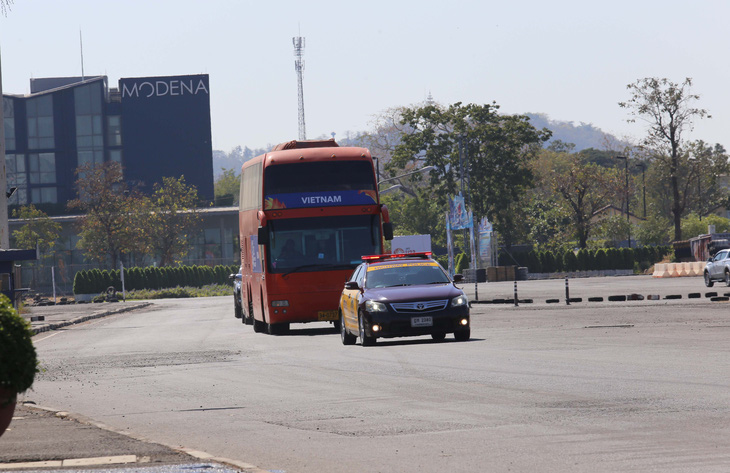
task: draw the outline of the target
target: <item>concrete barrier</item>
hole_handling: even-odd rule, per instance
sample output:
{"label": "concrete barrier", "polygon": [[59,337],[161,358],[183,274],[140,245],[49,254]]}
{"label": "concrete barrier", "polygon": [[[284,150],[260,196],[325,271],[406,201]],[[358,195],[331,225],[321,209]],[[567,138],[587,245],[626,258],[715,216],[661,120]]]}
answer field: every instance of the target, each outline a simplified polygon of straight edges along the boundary
{"label": "concrete barrier", "polygon": [[678,267],[678,263],[668,263],[667,266],[667,270],[669,274],[669,277],[678,277],[679,275]]}
{"label": "concrete barrier", "polygon": [[669,273],[667,269],[667,264],[665,263],[657,263],[654,267],[654,272],[652,275],[653,277],[660,278],[669,277]]}

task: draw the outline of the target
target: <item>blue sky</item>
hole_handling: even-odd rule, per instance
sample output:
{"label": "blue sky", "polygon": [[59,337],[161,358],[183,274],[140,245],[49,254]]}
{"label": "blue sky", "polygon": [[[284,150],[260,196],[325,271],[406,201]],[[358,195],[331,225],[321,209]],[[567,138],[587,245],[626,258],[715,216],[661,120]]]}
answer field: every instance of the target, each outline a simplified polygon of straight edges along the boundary
{"label": "blue sky", "polygon": [[730,146],[730,63],[728,59],[730,1],[620,0],[609,2],[571,1],[427,1],[412,2],[371,0],[367,2],[318,1],[132,0],[15,0],[7,17],[0,17],[3,93],[28,93],[30,78],[80,75],[79,29],[83,34],[84,68],[87,75],[105,74],[114,86],[119,78],[206,73],[210,75],[213,148],[227,151],[237,145],[261,147],[297,138],[297,93],[292,36],[305,36],[304,96],[308,138],[371,129],[375,116],[391,107],[421,103],[430,93],[437,102],[498,103],[504,113],[540,112],[556,120],[590,123],[621,138],[639,139],[645,133],[642,123],[626,124],[627,113],[616,104],[628,98],[627,84],[645,76],[664,77],[679,83],[686,77],[694,78],[693,92],[702,95],[698,105],[708,110],[713,118],[700,121],[687,137]]}

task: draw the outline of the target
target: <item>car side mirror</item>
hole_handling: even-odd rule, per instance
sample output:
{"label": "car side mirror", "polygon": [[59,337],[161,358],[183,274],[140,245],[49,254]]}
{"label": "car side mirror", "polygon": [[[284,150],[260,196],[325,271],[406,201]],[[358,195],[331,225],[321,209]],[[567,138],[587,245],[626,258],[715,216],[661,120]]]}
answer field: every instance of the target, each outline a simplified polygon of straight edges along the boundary
{"label": "car side mirror", "polygon": [[459,282],[463,280],[463,275],[461,274],[455,274],[453,278],[453,282]]}
{"label": "car side mirror", "polygon": [[360,289],[360,288],[357,282],[355,281],[347,281],[345,284],[345,289],[351,290],[355,290]]}
{"label": "car side mirror", "polygon": [[228,277],[229,280],[234,280],[236,276],[236,274],[230,274]]}

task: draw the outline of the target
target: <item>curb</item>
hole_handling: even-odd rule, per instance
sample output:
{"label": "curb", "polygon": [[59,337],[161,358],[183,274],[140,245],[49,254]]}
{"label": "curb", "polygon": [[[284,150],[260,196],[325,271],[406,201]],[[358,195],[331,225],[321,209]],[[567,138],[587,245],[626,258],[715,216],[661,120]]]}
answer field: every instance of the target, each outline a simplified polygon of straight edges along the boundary
{"label": "curb", "polygon": [[[123,431],[93,420],[85,416],[31,403],[32,408],[50,412],[59,417],[66,418],[73,421],[118,434],[137,441],[159,445],[174,451],[186,454],[195,459],[218,463],[222,465],[240,469],[244,473],[270,473],[270,470],[263,470],[255,465],[237,460],[219,457],[194,449],[159,442]],[[97,457],[68,459],[49,462],[33,462],[24,464],[16,463],[0,463],[0,471],[33,468],[44,468],[81,467],[98,468],[107,465],[119,465],[127,464],[121,469],[128,470],[135,469],[135,465],[141,470],[153,466],[147,457],[139,457],[135,455],[119,455],[117,456]],[[96,471],[113,471],[110,469],[99,469]],[[187,464],[180,464],[182,468]]]}
{"label": "curb", "polygon": [[31,328],[36,335],[43,332],[54,330],[68,326],[85,322],[91,320],[104,317],[111,315],[122,313],[150,306],[153,302],[145,302],[115,309],[106,310],[89,315],[80,316],[72,319],[60,322],[47,324]]}

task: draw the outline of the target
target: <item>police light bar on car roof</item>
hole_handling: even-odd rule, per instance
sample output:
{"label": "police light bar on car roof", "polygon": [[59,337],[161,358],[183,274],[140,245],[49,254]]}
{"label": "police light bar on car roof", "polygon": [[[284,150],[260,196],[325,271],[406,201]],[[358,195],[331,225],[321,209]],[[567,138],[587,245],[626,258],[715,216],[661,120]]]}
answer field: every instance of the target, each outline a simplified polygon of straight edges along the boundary
{"label": "police light bar on car roof", "polygon": [[413,252],[415,253],[401,254],[393,254],[371,255],[365,255],[361,257],[363,262],[369,262],[385,260],[389,259],[410,258],[421,258],[426,259],[431,258],[432,252]]}

